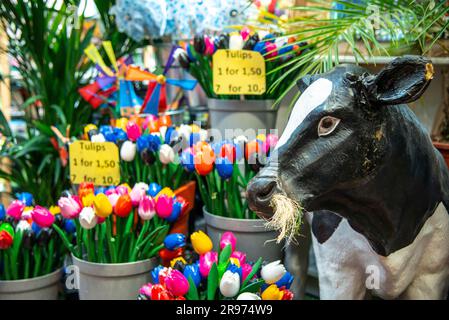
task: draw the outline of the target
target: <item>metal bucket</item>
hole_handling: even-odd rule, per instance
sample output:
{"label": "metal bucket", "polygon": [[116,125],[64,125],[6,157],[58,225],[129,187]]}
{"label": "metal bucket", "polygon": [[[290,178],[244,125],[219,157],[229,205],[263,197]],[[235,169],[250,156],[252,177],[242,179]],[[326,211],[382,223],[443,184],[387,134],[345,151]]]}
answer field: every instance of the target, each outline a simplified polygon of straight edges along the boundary
{"label": "metal bucket", "polygon": [[237,243],[236,250],[246,253],[248,261],[255,261],[261,257],[266,261],[283,260],[283,243],[277,244],[274,240],[278,236],[277,231],[266,229],[264,220],[258,219],[238,219],[223,217],[211,214],[203,206],[203,210],[206,227],[206,232],[213,242],[214,250],[218,250],[220,238],[224,232],[229,231],[233,232],[237,239]]}
{"label": "metal bucket", "polygon": [[150,272],[157,264],[156,258],[135,262],[127,263],[107,264],[93,263],[79,259],[72,255],[73,264],[78,268],[79,282],[79,296],[80,300],[135,300],[138,294],[139,288],[150,281]]}
{"label": "metal bucket", "polygon": [[0,300],[58,300],[59,283],[62,275],[62,269],[58,269],[52,273],[43,276],[20,280],[4,281],[0,281]]}
{"label": "metal bucket", "polygon": [[[259,129],[265,129],[266,133],[270,133],[270,129],[276,129],[277,108],[272,108],[275,100],[236,100],[208,99],[208,104],[211,129],[217,129],[221,132],[222,138],[229,138],[225,136],[225,129],[230,129],[255,130],[255,135],[257,135]],[[251,137],[252,133],[241,133]]]}

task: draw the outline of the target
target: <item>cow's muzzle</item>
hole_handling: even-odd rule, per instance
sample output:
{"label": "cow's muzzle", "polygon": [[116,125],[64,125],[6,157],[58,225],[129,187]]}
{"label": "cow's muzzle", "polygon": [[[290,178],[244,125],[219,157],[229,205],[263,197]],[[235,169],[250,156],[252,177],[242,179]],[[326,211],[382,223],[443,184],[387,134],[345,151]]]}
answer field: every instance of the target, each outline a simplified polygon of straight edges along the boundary
{"label": "cow's muzzle", "polygon": [[247,194],[248,202],[250,209],[254,211],[260,218],[268,219],[272,217],[274,213],[271,203],[273,195],[281,192],[278,182],[277,173],[277,166],[269,166],[262,169],[249,183],[247,187]]}

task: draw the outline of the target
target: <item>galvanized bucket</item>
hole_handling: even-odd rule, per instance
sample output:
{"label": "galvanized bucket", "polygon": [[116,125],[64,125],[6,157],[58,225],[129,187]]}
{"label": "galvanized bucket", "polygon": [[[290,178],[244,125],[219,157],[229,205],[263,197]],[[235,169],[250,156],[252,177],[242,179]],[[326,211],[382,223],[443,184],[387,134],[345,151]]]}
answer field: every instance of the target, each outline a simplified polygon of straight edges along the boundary
{"label": "galvanized bucket", "polygon": [[[258,132],[258,130],[266,130],[265,134],[270,133],[270,129],[276,129],[277,108],[272,108],[275,100],[236,100],[208,99],[208,103],[210,122],[210,127],[213,129],[218,129],[222,135],[221,139],[233,138],[226,136],[226,129],[242,129],[243,131],[252,130],[257,134],[263,132]],[[247,132],[242,132],[241,134],[252,137],[252,133]]]}
{"label": "galvanized bucket", "polygon": [[155,258],[136,262],[126,263],[108,264],[94,263],[79,259],[72,255],[73,264],[78,268],[79,282],[79,296],[80,300],[135,300],[138,294],[139,288],[150,281],[150,272],[157,264],[157,259]]}
{"label": "galvanized bucket", "polygon": [[58,300],[59,283],[62,275],[62,269],[58,269],[52,273],[43,276],[20,280],[4,281],[0,281],[0,300]]}
{"label": "galvanized bucket", "polygon": [[284,251],[283,249],[284,243],[277,244],[274,240],[278,235],[276,231],[265,228],[265,221],[260,219],[237,219],[218,216],[210,213],[203,206],[203,210],[206,226],[206,232],[212,240],[215,250],[219,250],[219,242],[221,237],[224,232],[229,231],[233,232],[237,239],[237,243],[236,250],[246,253],[248,261],[255,261],[260,257],[267,261],[283,260]]}

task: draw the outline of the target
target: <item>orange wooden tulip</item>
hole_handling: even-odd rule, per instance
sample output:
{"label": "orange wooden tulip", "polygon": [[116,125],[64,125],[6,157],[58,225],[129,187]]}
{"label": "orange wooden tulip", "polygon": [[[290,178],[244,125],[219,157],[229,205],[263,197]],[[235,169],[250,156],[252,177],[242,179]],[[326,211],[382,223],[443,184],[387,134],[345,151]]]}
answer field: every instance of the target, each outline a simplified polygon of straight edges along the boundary
{"label": "orange wooden tulip", "polygon": [[208,153],[201,152],[197,152],[194,157],[195,168],[199,175],[206,175],[210,173],[213,169],[213,166],[215,158],[212,150],[212,156]]}
{"label": "orange wooden tulip", "polygon": [[159,127],[166,126],[166,127],[170,127],[172,125],[172,121],[170,116],[168,115],[164,115],[160,117],[159,118],[158,123],[159,121]]}
{"label": "orange wooden tulip", "polygon": [[133,209],[131,197],[130,198],[129,194],[124,194],[119,197],[115,205],[114,209],[114,213],[119,217],[125,218],[128,217],[132,210]]}
{"label": "orange wooden tulip", "polygon": [[258,141],[251,141],[246,144],[245,155],[246,159],[249,159],[250,155],[251,155],[254,153],[259,153],[260,147],[260,143],[259,145]]}
{"label": "orange wooden tulip", "polygon": [[155,133],[159,132],[159,122],[157,121],[149,121],[147,129],[151,132],[149,133]]}

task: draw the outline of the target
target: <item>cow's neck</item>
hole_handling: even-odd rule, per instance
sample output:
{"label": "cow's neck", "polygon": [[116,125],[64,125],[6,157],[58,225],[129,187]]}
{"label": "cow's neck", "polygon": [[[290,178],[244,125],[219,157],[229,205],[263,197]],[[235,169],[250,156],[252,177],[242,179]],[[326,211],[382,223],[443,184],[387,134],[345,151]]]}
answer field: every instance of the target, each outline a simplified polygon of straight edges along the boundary
{"label": "cow's neck", "polygon": [[387,255],[408,245],[412,242],[429,216],[433,213],[435,209],[440,202],[447,204],[449,186],[449,177],[444,162],[433,146],[427,134],[407,106],[389,107],[387,118],[389,119],[385,129],[391,152],[382,159],[382,164],[371,178],[359,186],[340,190],[327,199],[329,205],[335,212],[339,212],[345,217],[351,217],[347,220],[355,230],[365,235],[371,243],[374,250],[381,255]]}

